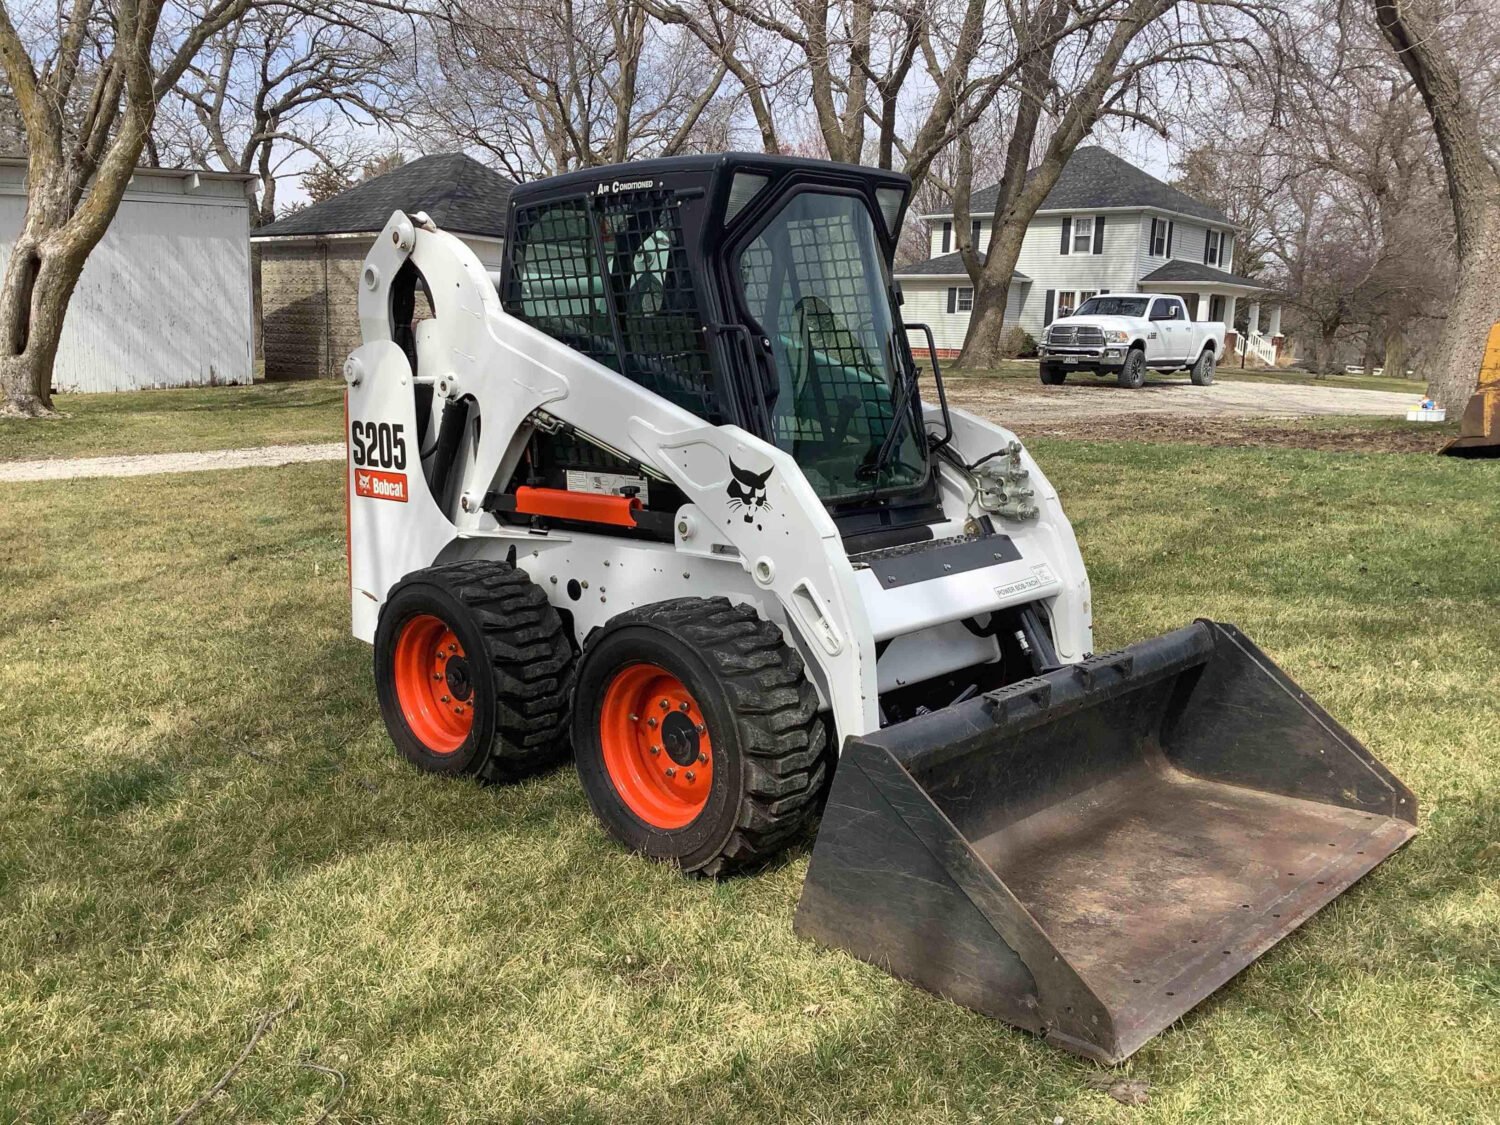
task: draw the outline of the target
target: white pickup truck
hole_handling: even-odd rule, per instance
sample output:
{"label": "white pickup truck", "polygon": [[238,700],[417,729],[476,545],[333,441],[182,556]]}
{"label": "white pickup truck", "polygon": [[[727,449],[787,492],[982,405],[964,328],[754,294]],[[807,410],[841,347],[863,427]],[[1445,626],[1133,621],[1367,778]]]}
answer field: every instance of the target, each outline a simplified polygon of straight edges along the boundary
{"label": "white pickup truck", "polygon": [[1194,386],[1212,384],[1216,363],[1224,351],[1225,323],[1192,321],[1180,297],[1148,294],[1104,294],[1086,299],[1073,314],[1058,318],[1047,327],[1039,349],[1041,382],[1051,385],[1062,384],[1070,371],[1090,371],[1096,374],[1115,373],[1121,387],[1140,388],[1148,370],[1167,372],[1189,369]]}

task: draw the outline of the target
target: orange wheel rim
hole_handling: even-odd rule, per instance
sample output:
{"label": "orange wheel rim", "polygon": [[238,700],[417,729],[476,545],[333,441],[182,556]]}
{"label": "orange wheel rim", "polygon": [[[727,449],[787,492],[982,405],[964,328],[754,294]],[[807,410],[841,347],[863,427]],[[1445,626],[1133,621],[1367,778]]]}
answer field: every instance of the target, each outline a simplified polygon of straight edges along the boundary
{"label": "orange wheel rim", "polygon": [[474,693],[471,671],[464,648],[450,627],[436,615],[423,614],[413,617],[402,626],[394,652],[394,679],[398,703],[408,727],[432,754],[451,755],[463,745],[472,730]]}
{"label": "orange wheel rim", "polygon": [[606,689],[599,721],[604,764],[614,788],[630,811],[651,827],[676,830],[692,822],[705,807],[712,784],[713,754],[701,707],[679,678],[653,664],[634,664],[618,671]]}

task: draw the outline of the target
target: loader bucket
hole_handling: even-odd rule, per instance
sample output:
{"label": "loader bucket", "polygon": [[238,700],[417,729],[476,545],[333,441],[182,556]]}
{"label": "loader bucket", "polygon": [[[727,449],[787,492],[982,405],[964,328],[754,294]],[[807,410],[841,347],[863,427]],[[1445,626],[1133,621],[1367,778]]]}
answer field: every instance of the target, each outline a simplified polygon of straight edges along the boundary
{"label": "loader bucket", "polygon": [[801,935],[844,950],[963,1005],[1043,1035],[1066,1049],[1108,1064],[1124,1060],[1415,835],[1416,801],[1411,793],[1233,626],[1201,620],[1187,627],[847,742],[837,769],[794,924]]}

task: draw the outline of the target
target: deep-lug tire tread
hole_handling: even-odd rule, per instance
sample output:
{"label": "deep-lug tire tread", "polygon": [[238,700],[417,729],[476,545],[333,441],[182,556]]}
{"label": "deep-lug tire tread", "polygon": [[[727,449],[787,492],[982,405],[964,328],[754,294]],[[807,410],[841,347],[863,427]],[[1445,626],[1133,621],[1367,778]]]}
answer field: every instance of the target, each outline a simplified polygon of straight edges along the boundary
{"label": "deep-lug tire tread", "polygon": [[470,612],[481,633],[496,692],[495,733],[487,755],[474,772],[482,780],[499,782],[529,775],[555,763],[567,754],[568,707],[575,662],[573,648],[564,623],[544,592],[524,571],[500,560],[473,560],[432,567],[407,577],[442,583]]}
{"label": "deep-lug tire tread", "polygon": [[815,816],[829,770],[827,728],[818,711],[818,695],[805,674],[802,658],[785,641],[778,629],[749,606],[720,597],[675,599],[623,613],[607,627],[647,625],[663,631],[701,655],[718,678],[735,716],[745,778],[733,828],[716,855],[695,869],[703,875],[719,876],[770,858],[792,841]]}

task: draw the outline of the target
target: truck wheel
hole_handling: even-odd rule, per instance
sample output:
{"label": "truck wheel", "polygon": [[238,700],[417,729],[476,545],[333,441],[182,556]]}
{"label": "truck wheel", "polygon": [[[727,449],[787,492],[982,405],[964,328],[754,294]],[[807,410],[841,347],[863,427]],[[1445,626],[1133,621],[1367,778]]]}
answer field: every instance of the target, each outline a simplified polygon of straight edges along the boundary
{"label": "truck wheel", "polygon": [[1065,382],[1067,375],[1066,369],[1059,365],[1042,363],[1040,367],[1040,379],[1043,384],[1050,385],[1060,385]]}
{"label": "truck wheel", "polygon": [[567,701],[574,661],[572,647],[563,622],[543,591],[523,572],[501,561],[471,561],[419,570],[401,580],[383,607],[374,643],[374,669],[381,710],[393,742],[405,757],[424,771],[450,775],[475,774],[487,780],[507,780],[552,764],[566,752]]}
{"label": "truck wheel", "polygon": [[776,854],[808,823],[822,797],[828,736],[800,658],[753,608],[720,598],[686,598],[659,603],[619,615],[591,638],[580,660],[573,713],[575,757],[584,793],[612,837],[647,857],[679,864],[684,870],[716,876]]}
{"label": "truck wheel", "polygon": [[1145,378],[1145,357],[1143,349],[1136,347],[1132,347],[1127,354],[1124,363],[1117,376],[1118,384],[1122,387],[1130,389],[1138,389],[1143,385]]}
{"label": "truck wheel", "polygon": [[1193,385],[1202,386],[1211,385],[1214,381],[1216,359],[1214,349],[1207,345],[1190,371],[1190,378]]}

